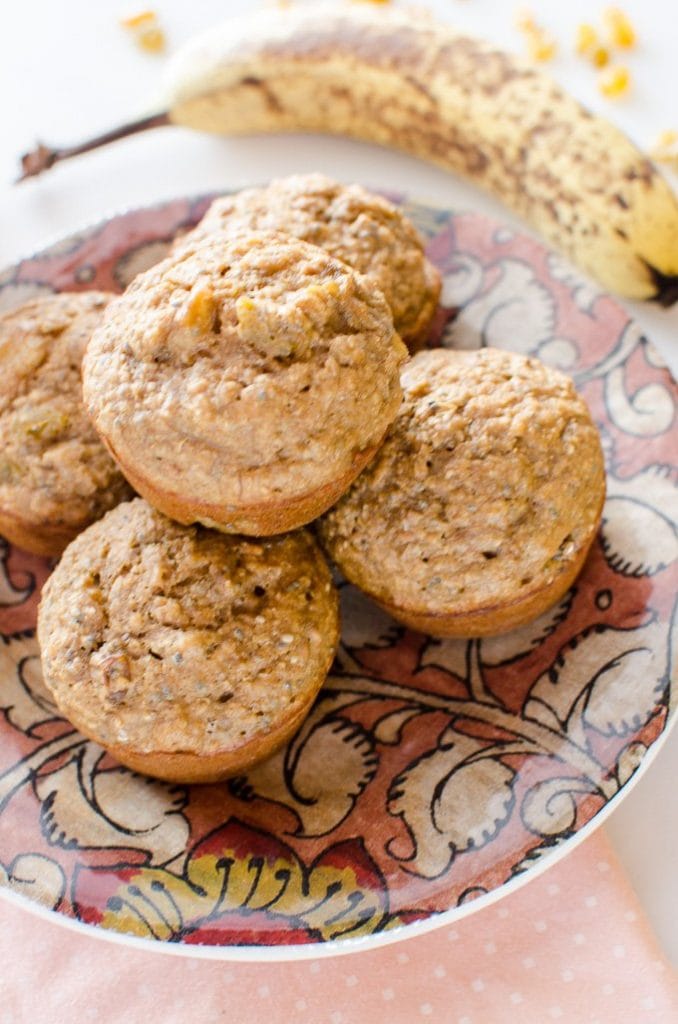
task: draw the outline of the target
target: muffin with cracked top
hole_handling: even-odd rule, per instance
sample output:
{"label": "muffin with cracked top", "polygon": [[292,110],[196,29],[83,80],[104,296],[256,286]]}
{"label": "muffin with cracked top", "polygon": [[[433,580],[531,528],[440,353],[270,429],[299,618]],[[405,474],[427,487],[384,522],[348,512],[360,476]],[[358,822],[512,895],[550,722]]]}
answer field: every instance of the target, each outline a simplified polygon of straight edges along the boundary
{"label": "muffin with cracked top", "polygon": [[319,246],[367,277],[371,285],[383,293],[392,311],[396,330],[413,352],[426,341],[437,306],[441,288],[440,273],[426,258],[421,238],[414,226],[399,208],[385,198],[370,192],[357,184],[343,185],[317,172],[274,180],[267,187],[247,189],[215,200],[198,226],[176,244],[181,247],[222,232],[232,235],[249,231],[282,232]]}
{"label": "muffin with cracked top", "polygon": [[100,441],[85,412],[82,401],[81,364],[86,345],[113,295],[96,292],[51,294],[30,301],[0,316],[0,533],[19,546],[39,555],[57,556],[78,533],[119,502],[131,496],[131,489]]}
{"label": "muffin with cracked top", "polygon": [[285,536],[258,540],[229,536],[198,526],[180,526],[138,499],[119,506],[79,536],[68,548],[44,588],[37,621],[44,677],[60,710],[82,733],[104,746],[122,763],[144,773],[179,782],[211,782],[243,770],[272,753],[292,735],[306,715],[329,670],[338,640],[338,599],[326,561],[311,534],[303,530]]}
{"label": "muffin with cracked top", "polygon": [[571,379],[535,360],[500,350],[458,351],[435,349],[417,354],[402,375],[404,403],[381,451],[349,491],[320,522],[320,540],[343,573],[396,618],[411,627],[434,635],[468,637],[500,633],[533,620],[561,597],[580,571],[599,525],[605,493],[604,465],[599,435],[583,399],[577,395]]}
{"label": "muffin with cracked top", "polygon": [[102,326],[95,332],[84,360],[84,393],[87,407],[99,432],[135,489],[161,511],[182,523],[199,522],[228,532],[260,535],[280,533],[310,522],[333,504],[375,454],[401,403],[399,370],[408,353],[395,330],[386,300],[361,276],[320,249],[295,238],[252,234],[200,243],[180,251],[136,278],[125,294],[110,304]]}

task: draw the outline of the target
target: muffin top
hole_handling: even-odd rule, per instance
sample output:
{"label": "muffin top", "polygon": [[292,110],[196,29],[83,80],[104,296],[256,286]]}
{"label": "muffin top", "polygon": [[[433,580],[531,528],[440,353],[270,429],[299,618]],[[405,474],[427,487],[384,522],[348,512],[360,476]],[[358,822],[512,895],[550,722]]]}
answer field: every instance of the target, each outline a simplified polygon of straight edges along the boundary
{"label": "muffin top", "polygon": [[81,366],[85,347],[113,295],[98,292],[57,294],[33,300],[0,316],[0,509],[11,511],[27,523],[71,526],[74,531],[94,520],[131,492],[120,472],[101,443],[85,411],[82,400]]}
{"label": "muffin top", "polygon": [[599,436],[587,408],[569,378],[535,360],[500,350],[456,351],[437,349],[419,353],[402,373],[404,403],[382,449],[346,495],[321,521],[321,539],[346,576],[386,605],[436,614],[492,608],[528,595],[548,585],[563,565],[589,544],[599,518],[605,484],[603,459]]}
{"label": "muffin top", "polygon": [[199,526],[183,527],[168,519],[139,498],[118,507],[79,536],[68,548],[44,589],[37,622],[46,682],[62,711],[103,743],[142,751],[190,751],[208,754],[242,745],[273,726],[318,687],[330,665],[338,638],[338,600],[326,562],[312,537],[306,530],[262,541],[224,535]]}
{"label": "muffin top", "polygon": [[178,244],[221,231],[234,234],[252,230],[282,232],[319,246],[367,277],[372,287],[382,291],[392,311],[396,329],[408,344],[423,341],[437,306],[440,290],[440,277],[436,269],[426,260],[420,236],[410,221],[391,202],[356,185],[343,185],[320,174],[306,174],[275,180],[267,187],[249,189],[215,200],[196,229]]}
{"label": "muffin top", "polygon": [[176,483],[179,493],[235,507],[302,494],[350,471],[355,454],[377,444],[394,418],[401,399],[399,368],[406,355],[384,298],[365,279],[318,248],[292,238],[251,235],[203,242],[175,254],[136,278],[123,296],[110,303],[102,326],[95,332],[84,362],[84,397],[95,424],[124,465],[139,467],[153,485],[167,488]]}

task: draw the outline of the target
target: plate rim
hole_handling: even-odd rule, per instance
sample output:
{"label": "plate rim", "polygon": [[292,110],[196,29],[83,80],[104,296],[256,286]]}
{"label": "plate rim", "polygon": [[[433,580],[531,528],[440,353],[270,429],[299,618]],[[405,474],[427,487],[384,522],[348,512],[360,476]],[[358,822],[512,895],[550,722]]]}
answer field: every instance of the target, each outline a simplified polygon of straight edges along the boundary
{"label": "plate rim", "polygon": [[600,827],[632,790],[658,756],[678,720],[678,712],[674,710],[667,718],[665,728],[646,753],[635,772],[604,806],[575,833],[532,867],[509,879],[501,885],[471,901],[431,915],[423,919],[402,924],[389,930],[358,937],[297,944],[263,945],[251,944],[233,945],[190,944],[149,939],[84,922],[50,908],[0,884],[0,898],[41,918],[80,934],[147,952],[216,961],[275,963],[309,961],[370,951],[415,938],[453,924],[489,907],[527,885],[567,856]]}
{"label": "plate rim", "polygon": [[[146,952],[215,961],[256,963],[288,963],[333,958],[382,948],[420,936],[454,924],[497,903],[536,879],[567,856],[601,827],[649,769],[664,746],[678,719],[678,702],[669,700],[664,728],[648,750],[631,776],[590,820],[532,866],[470,901],[410,922],[405,922],[387,930],[361,936],[305,943],[221,945],[193,944],[146,938],[84,922],[47,906],[0,884],[0,899],[39,918],[83,935]],[[0,276],[48,252],[51,248],[79,235],[93,234],[112,221],[125,216],[160,209],[175,202],[187,202],[193,204],[209,197],[232,194],[241,190],[236,188],[169,196],[141,205],[135,204],[107,211],[100,217],[89,220],[61,235],[55,233],[29,252],[0,268]],[[370,186],[372,191],[453,215],[473,215],[498,224],[504,223],[501,219],[471,208],[447,206],[434,202],[404,188],[395,190]],[[583,282],[591,284],[603,296],[607,296],[627,314],[630,323],[638,323],[634,315],[614,296],[572,265],[572,270]],[[508,219],[505,224],[512,232],[524,235],[547,252],[556,252],[541,239]],[[662,357],[671,380],[678,385],[678,380]],[[676,683],[676,673],[672,671],[668,681]],[[256,183],[241,187],[258,187]]]}

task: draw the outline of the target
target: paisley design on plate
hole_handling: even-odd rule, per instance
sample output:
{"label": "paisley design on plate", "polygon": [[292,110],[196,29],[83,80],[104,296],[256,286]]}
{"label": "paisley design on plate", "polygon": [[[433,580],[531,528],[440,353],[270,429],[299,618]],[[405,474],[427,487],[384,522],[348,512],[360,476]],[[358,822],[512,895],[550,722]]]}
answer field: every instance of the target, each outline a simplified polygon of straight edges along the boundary
{"label": "paisley design on plate", "polygon": [[[572,374],[601,430],[608,469],[608,496],[601,531],[578,581],[561,602],[531,624],[502,637],[463,641],[433,639],[408,631],[342,581],[343,639],[334,667],[309,716],[287,748],[247,773],[218,786],[181,787],[148,780],[122,767],[60,719],[41,680],[34,630],[37,599],[51,564],[0,543],[0,884],[90,925],[165,942],[219,946],[296,946],[407,932],[408,923],[491,897],[516,876],[525,877],[562,849],[621,792],[666,729],[672,710],[678,569],[676,385],[650,345],[617,304],[536,243],[481,216],[429,209],[406,203],[445,282],[433,337],[443,345],[471,348],[489,344],[529,353]],[[0,303],[47,290],[97,288],[118,290],[141,268],[162,255],[171,237],[201,217],[209,196],[126,213],[13,267],[0,278]]]}

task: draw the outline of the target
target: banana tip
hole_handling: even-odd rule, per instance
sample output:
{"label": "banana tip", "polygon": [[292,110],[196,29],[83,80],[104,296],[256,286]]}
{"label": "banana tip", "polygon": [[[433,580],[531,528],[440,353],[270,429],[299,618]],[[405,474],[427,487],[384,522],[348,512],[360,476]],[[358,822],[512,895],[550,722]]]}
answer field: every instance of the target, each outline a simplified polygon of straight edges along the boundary
{"label": "banana tip", "polygon": [[664,274],[653,267],[648,267],[656,287],[655,300],[660,305],[665,308],[671,307],[678,302],[678,275],[668,275]]}

